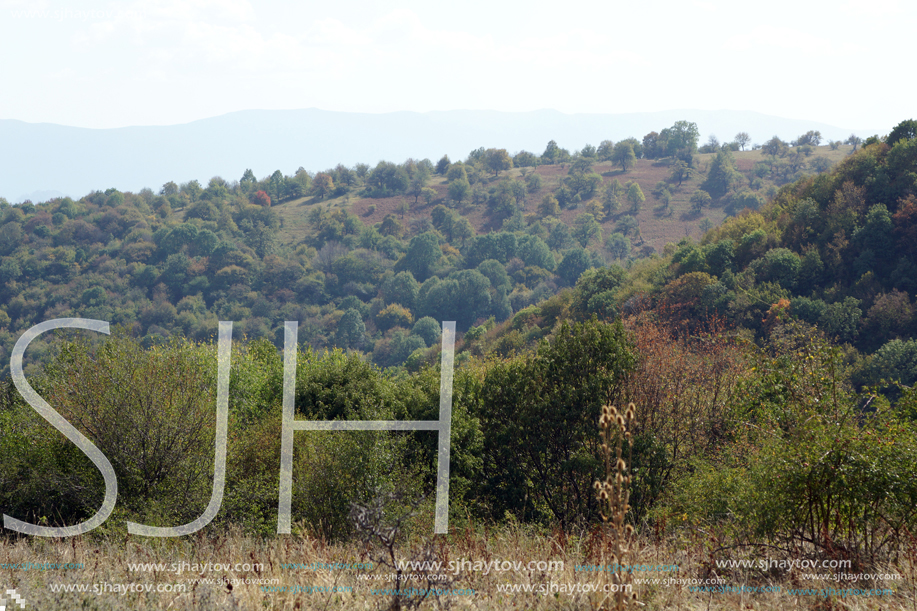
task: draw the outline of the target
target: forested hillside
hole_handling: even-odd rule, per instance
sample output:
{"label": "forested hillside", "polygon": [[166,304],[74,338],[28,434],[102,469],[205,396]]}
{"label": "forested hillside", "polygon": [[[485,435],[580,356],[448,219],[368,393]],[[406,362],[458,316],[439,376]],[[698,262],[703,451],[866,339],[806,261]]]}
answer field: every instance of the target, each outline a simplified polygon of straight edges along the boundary
{"label": "forested hillside", "polygon": [[[260,180],[248,171],[236,183],[214,176],[205,187],[196,181],[128,194],[112,190],[94,192],[76,201],[69,198],[12,206],[0,201],[0,359],[5,372],[13,343],[26,328],[46,319],[75,316],[99,319],[126,326],[148,346],[174,334],[201,340],[214,336],[218,320],[233,320],[248,338],[265,337],[279,345],[283,320],[299,320],[301,340],[317,349],[333,346],[364,351],[379,366],[417,365],[436,340],[439,320],[456,319],[462,334],[474,325],[492,326],[576,283],[583,271],[614,262],[625,267],[663,252],[666,244],[687,235],[697,236],[743,208],[757,209],[783,185],[812,173],[823,173],[858,147],[858,139],[821,146],[818,132],[808,132],[789,145],[776,138],[762,145],[752,145],[744,133],[723,146],[714,139],[699,147],[697,126],[681,121],[666,129],[616,143],[607,140],[571,153],[550,141],[542,154],[481,148],[454,164],[449,158],[333,168],[313,175],[302,169],[287,177],[280,170]],[[30,350],[30,358],[43,358],[41,339]]]}
{"label": "forested hillside", "polygon": [[[645,165],[666,164],[673,176],[659,191],[688,187],[702,212],[718,205],[736,212],[697,241],[688,238],[647,256],[613,256],[598,236],[641,187],[635,182],[619,194],[599,152],[533,168],[496,149],[474,153],[462,164],[414,162],[355,171],[351,192],[334,194],[348,179],[342,170],[297,177],[163,187],[163,194],[112,192],[3,210],[4,340],[9,345],[27,326],[50,318],[79,315],[121,324],[111,336],[50,338],[38,346],[28,381],[109,458],[118,480],[117,512],[95,534],[129,544],[125,521],[169,527],[197,519],[212,496],[217,362],[212,336],[219,320],[235,321],[229,380],[225,493],[208,534],[221,527],[269,538],[277,534],[285,363],[276,345],[278,324],[298,319],[301,331],[296,363],[294,404],[298,420],[435,420],[440,397],[439,321],[455,319],[459,330],[451,397],[450,532],[414,556],[445,561],[477,527],[550,540],[553,553],[577,563],[607,563],[614,548],[639,540],[627,556],[645,564],[675,557],[690,579],[721,575],[771,587],[797,587],[797,574],[713,563],[724,558],[844,561],[851,573],[812,577],[822,588],[859,580],[863,570],[887,588],[882,608],[906,608],[913,579],[913,534],[917,529],[917,323],[913,301],[917,230],[917,121],[904,121],[884,138],[871,138],[826,172],[792,176],[765,204],[737,209],[756,185],[732,165],[734,153],[717,146],[704,170],[690,146],[665,159],[643,149]],[[295,440],[292,515],[302,540],[351,543],[351,557],[370,552],[375,535],[429,534],[437,476],[437,437],[429,431],[302,431]],[[10,380],[0,382],[0,503],[6,515],[39,524],[73,524],[94,515],[107,490],[99,470],[22,399]],[[811,144],[771,142],[761,165],[762,187]],[[561,177],[530,213],[517,186],[542,175]],[[307,229],[299,236],[279,237],[282,206],[303,206]],[[350,210],[396,203],[404,209],[370,226]],[[624,178],[636,175],[634,143],[624,142],[618,163]],[[634,589],[651,609],[667,592],[647,582]],[[462,195],[472,183],[487,196],[478,204]],[[491,233],[469,220],[477,215],[501,225]],[[409,220],[414,202],[430,214]],[[574,208],[572,228],[560,219]]]}
{"label": "forested hillside", "polygon": [[[917,322],[914,299],[917,288],[917,198],[917,123],[905,120],[883,139],[874,138],[830,172],[803,178],[780,189],[772,201],[756,210],[746,209],[705,234],[699,242],[688,239],[666,246],[664,256],[640,261],[626,271],[613,266],[584,273],[573,292],[559,297],[570,311],[582,318],[594,314],[610,320],[622,313],[653,312],[655,316],[690,329],[712,319],[740,331],[755,342],[763,342],[778,321],[791,319],[818,328],[831,342],[844,346],[856,385],[885,383],[894,379],[908,386],[917,381]],[[519,313],[499,342],[520,344],[521,339],[512,335],[538,318],[538,306]]]}

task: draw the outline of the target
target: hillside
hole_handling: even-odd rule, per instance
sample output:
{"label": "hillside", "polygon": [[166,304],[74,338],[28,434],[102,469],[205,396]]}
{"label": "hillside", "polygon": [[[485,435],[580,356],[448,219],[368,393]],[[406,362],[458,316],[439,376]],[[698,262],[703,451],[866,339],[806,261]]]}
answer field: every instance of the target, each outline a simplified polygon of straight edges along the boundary
{"label": "hillside", "polygon": [[[637,159],[633,168],[625,172],[611,162],[598,162],[593,169],[603,177],[599,192],[614,179],[637,182],[647,199],[634,216],[640,227],[642,254],[661,253],[666,244],[677,242],[686,237],[701,239],[703,219],[708,219],[713,227],[729,216],[726,209],[730,199],[720,200],[701,212],[691,210],[690,197],[703,180],[715,153],[701,153],[696,156],[699,175],[674,188],[670,182],[671,196],[670,206],[667,210],[653,188],[661,181],[669,183],[671,173],[671,160]],[[448,180],[442,176],[432,176],[429,185],[437,194],[430,203],[420,200],[416,206],[410,196],[370,198],[351,193],[325,199],[311,196],[280,203],[273,207],[283,221],[278,237],[283,242],[294,247],[309,230],[307,215],[313,206],[348,210],[358,216],[364,224],[380,224],[386,215],[391,214],[412,225],[430,218],[433,208],[448,201]],[[545,195],[555,192],[569,172],[569,164],[539,166],[534,168],[515,168],[501,174],[500,179],[524,180],[532,172],[544,181],[538,190],[527,192],[522,210],[526,216],[538,216],[537,205]],[[733,152],[737,169],[744,177],[746,187],[755,181],[755,165],[769,161],[769,156],[759,149]],[[498,231],[501,223],[487,217],[485,208],[468,205],[461,210],[478,232]],[[827,159],[826,170],[853,152],[851,145],[840,145],[836,149],[824,144],[815,148],[813,159],[822,158]],[[615,234],[618,221],[629,214],[622,210],[598,219],[605,235]],[[563,210],[555,217],[571,227],[577,216],[586,210],[586,202]],[[784,181],[770,177],[755,184],[757,192],[765,197]],[[411,205],[405,217],[401,219],[400,205],[406,201]],[[500,182],[484,176],[485,185]]]}
{"label": "hillside", "polygon": [[[474,151],[463,163],[412,162],[254,180],[164,186],[161,193],[94,192],[81,199],[3,207],[0,240],[4,347],[42,319],[78,315],[118,324],[111,336],[46,336],[30,346],[28,377],[48,403],[97,445],[118,477],[117,512],[89,536],[58,547],[61,558],[87,563],[97,554],[135,554],[144,561],[219,548],[274,564],[252,576],[275,575],[308,553],[350,561],[392,562],[408,558],[439,562],[537,543],[526,556],[566,561],[571,584],[607,583],[610,573],[648,608],[734,608],[735,595],[682,587],[685,583],[741,583],[741,607],[837,609],[855,596],[882,596],[882,609],[909,609],[917,512],[917,283],[917,121],[904,121],[884,138],[871,138],[851,154],[835,145],[836,166],[809,174],[805,143],[768,142],[766,158],[718,149],[705,158],[690,148],[640,164],[631,141],[614,145],[627,172],[585,152],[562,160],[563,151],[549,146],[536,167],[499,149]],[[0,380],[0,503],[8,516],[53,527],[83,522],[97,512],[110,483],[17,393],[11,380]],[[297,420],[435,421],[443,394],[440,321],[455,320],[459,331],[449,399],[449,531],[430,537],[443,440],[429,431],[313,431],[296,434],[291,491],[292,537],[279,533],[278,487],[289,370]],[[692,206],[735,212],[697,241],[687,237],[655,254],[604,261],[620,245],[598,239],[598,216],[631,205],[654,212],[652,199],[629,198],[664,167],[671,200],[689,191]],[[182,546],[150,544],[128,532],[127,520],[164,527],[196,521],[212,500],[219,375],[213,334],[218,320],[234,321],[225,409],[226,480],[216,516]],[[521,601],[526,608],[557,609],[557,598],[505,590],[504,577],[466,569],[433,576],[406,567],[411,584],[472,586],[476,608]],[[229,588],[221,581],[215,591],[202,584],[178,608],[200,608],[212,596],[298,604],[289,591]],[[671,562],[685,581],[670,589],[607,566],[611,554],[619,566]],[[48,551],[43,539],[5,538],[0,548],[18,564]],[[356,584],[332,602],[349,609],[367,587],[361,575],[313,571],[321,580]],[[295,369],[277,348],[283,320],[300,321]],[[760,567],[791,566],[801,558],[837,573],[808,574]],[[392,609],[421,599],[388,590]],[[583,594],[561,604],[594,608],[596,601]],[[56,608],[48,587],[32,600]],[[630,182],[623,202],[614,178]],[[123,566],[105,578],[127,579]],[[684,192],[670,174],[680,168]]]}
{"label": "hillside", "polygon": [[[2,305],[0,312],[0,349],[5,357],[19,333],[41,320],[70,316],[95,318],[130,327],[150,345],[175,334],[205,340],[214,334],[218,320],[239,320],[249,338],[265,337],[280,345],[283,320],[301,320],[303,341],[317,348],[335,346],[363,350],[380,366],[400,365],[432,344],[431,326],[444,318],[460,320],[459,331],[492,318],[496,323],[574,283],[584,270],[614,261],[624,265],[662,252],[666,245],[715,225],[745,206],[759,207],[778,185],[813,171],[823,171],[849,154],[850,145],[796,146],[766,156],[762,150],[698,153],[696,126],[683,121],[661,131],[672,142],[668,156],[659,133],[570,152],[550,142],[542,155],[520,151],[511,158],[505,149],[476,149],[463,161],[426,160],[337,167],[313,175],[301,169],[292,177],[276,172],[258,181],[250,170],[233,184],[215,176],[205,188],[195,181],[166,183],[158,192],[94,192],[80,199],[58,198],[45,203],[4,206],[0,234]],[[696,205],[690,199],[705,186],[719,157],[726,189]],[[29,353],[41,360],[43,348],[40,342]],[[791,169],[783,156],[797,160]]]}
{"label": "hillside", "polygon": [[[863,149],[843,159],[832,171],[798,180],[781,188],[772,200],[757,210],[747,209],[707,232],[699,242],[689,237],[668,245],[662,258],[637,262],[627,271],[589,270],[581,277],[574,290],[555,298],[552,310],[564,310],[581,319],[594,313],[609,320],[623,312],[653,311],[655,316],[692,329],[710,318],[737,330],[761,344],[782,321],[817,330],[843,349],[856,385],[874,385],[889,390],[897,382],[909,387],[917,381],[917,320],[914,297],[917,292],[914,224],[917,220],[917,135],[913,121],[904,121],[885,139],[871,139]],[[524,311],[488,335],[483,352],[504,344],[521,346],[519,331],[529,329],[529,339],[541,337],[549,331],[533,332],[530,320],[538,320],[540,306]],[[754,159],[740,159],[740,167],[754,164]]]}

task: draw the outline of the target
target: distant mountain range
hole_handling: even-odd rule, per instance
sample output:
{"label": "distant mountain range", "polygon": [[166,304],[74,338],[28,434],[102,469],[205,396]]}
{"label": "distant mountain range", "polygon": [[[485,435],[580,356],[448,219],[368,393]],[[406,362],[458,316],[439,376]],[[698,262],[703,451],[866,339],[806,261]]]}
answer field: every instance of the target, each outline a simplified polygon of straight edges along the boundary
{"label": "distant mountain range", "polygon": [[349,166],[359,162],[374,165],[382,159],[400,163],[409,157],[436,160],[447,153],[452,160],[461,159],[478,147],[507,148],[511,153],[524,149],[540,154],[550,139],[571,151],[607,139],[616,140],[660,130],[682,120],[697,122],[703,144],[711,133],[726,142],[741,130],[750,133],[753,142],[763,142],[776,134],[786,141],[815,128],[827,139],[844,139],[852,133],[865,137],[878,130],[853,130],[805,120],[787,119],[754,112],[683,110],[622,114],[565,114],[551,110],[527,112],[468,111],[408,112],[373,114],[304,109],[298,110],[246,110],[179,125],[94,129],[0,119],[0,195],[15,203],[29,198],[37,202],[64,195],[75,197],[112,187],[133,192],[147,186],[157,191],[167,181],[181,182],[196,179],[205,185],[215,174],[236,181],[250,167],[259,178],[279,169],[285,174],[293,174],[300,166],[314,172],[342,163]]}

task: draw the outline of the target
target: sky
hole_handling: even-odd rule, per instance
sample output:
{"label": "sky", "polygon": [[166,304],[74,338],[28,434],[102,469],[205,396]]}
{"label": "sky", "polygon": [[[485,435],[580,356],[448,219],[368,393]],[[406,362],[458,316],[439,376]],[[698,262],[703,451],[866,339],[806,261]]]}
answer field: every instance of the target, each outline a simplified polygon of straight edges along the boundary
{"label": "sky", "polygon": [[97,2],[0,0],[0,118],[97,128],[177,124],[245,109],[317,109],[371,113],[468,109],[510,111],[553,109],[566,113],[624,113],[688,108],[745,110],[885,133],[902,120],[913,117],[917,87],[908,58],[914,54],[909,34],[917,23],[917,3],[894,0],[815,2],[779,0],[753,3],[715,0],[567,2],[469,0],[460,3],[401,0],[359,1],[136,0]]}

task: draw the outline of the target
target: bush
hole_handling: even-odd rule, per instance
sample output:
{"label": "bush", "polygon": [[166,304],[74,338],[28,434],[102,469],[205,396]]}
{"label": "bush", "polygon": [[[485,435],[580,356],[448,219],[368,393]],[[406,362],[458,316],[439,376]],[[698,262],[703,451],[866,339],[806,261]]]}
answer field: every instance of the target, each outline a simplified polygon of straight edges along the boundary
{"label": "bush", "polygon": [[[210,498],[214,460],[216,364],[211,347],[178,341],[144,351],[138,341],[117,333],[92,350],[86,341],[66,343],[43,377],[35,383],[46,400],[69,422],[89,438],[112,463],[118,480],[118,508],[139,522],[167,526],[185,524],[200,516]],[[49,427],[28,405],[16,400],[4,414],[15,433],[5,436],[0,444],[0,456],[6,473],[17,473],[15,485],[2,487],[16,501],[3,505],[11,513],[25,520],[44,517],[66,523],[78,522],[96,513],[105,491],[100,474],[80,450]]]}
{"label": "bush", "polygon": [[482,482],[475,491],[480,510],[499,520],[508,512],[524,519],[555,520],[566,526],[597,518],[599,508],[591,485],[600,476],[601,466],[598,456],[598,435],[594,423],[602,405],[618,399],[623,378],[634,367],[635,359],[620,323],[610,324],[593,320],[579,324],[562,323],[552,342],[543,342],[534,354],[528,353],[494,364],[485,371],[473,415],[480,420],[484,438]]}
{"label": "bush", "polygon": [[870,411],[858,410],[856,399],[843,383],[845,371],[838,352],[812,331],[780,326],[772,334],[770,353],[761,353],[751,376],[745,379],[731,414],[730,442],[723,450],[695,462],[695,472],[683,480],[672,509],[689,514],[695,521],[712,522],[735,529],[739,538],[801,547],[820,555],[870,562],[888,553],[917,525],[917,428],[894,411],[881,396],[870,399]]}
{"label": "bush", "polygon": [[435,346],[441,338],[441,325],[433,318],[428,316],[420,319],[415,323],[412,330],[412,334],[422,338],[427,347]]}
{"label": "bush", "polygon": [[[294,522],[302,520],[309,531],[329,539],[345,539],[352,531],[347,517],[351,503],[363,503],[371,498],[374,490],[391,491],[397,484],[421,488],[421,475],[434,469],[433,462],[413,461],[409,436],[395,432],[298,432],[294,437],[293,490],[291,512]],[[395,382],[382,376],[380,371],[354,354],[346,354],[338,350],[319,354],[311,350],[300,351],[297,357],[295,403],[298,420],[383,420],[402,419],[414,407],[415,399]],[[261,400],[271,411],[233,436],[228,469],[232,479],[224,503],[224,519],[242,524],[254,531],[269,535],[276,532],[281,437],[282,361],[278,358],[272,362]]]}

